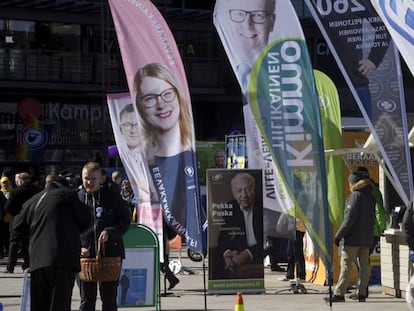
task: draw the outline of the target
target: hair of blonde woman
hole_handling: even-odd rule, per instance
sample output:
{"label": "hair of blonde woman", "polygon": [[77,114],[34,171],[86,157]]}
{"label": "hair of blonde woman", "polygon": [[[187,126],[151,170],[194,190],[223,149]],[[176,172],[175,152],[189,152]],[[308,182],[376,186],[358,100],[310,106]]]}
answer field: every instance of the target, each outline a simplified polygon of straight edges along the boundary
{"label": "hair of blonde woman", "polygon": [[157,147],[152,126],[147,122],[143,116],[145,115],[144,108],[139,103],[138,98],[144,94],[140,94],[140,86],[144,77],[151,77],[163,80],[172,86],[176,91],[180,109],[179,122],[181,137],[181,143],[184,149],[193,149],[193,144],[192,129],[193,131],[191,113],[182,88],[178,80],[167,67],[159,63],[150,63],[141,68],[136,72],[134,80],[134,96],[139,114],[139,121],[143,128],[144,136],[147,137],[146,144],[147,144],[145,149],[148,159],[152,158]]}

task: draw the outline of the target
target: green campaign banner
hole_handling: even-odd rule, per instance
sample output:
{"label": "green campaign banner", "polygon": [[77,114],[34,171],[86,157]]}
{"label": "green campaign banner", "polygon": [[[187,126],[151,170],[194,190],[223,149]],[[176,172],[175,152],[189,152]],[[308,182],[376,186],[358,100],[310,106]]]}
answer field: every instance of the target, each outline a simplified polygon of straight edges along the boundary
{"label": "green campaign banner", "polygon": [[200,186],[206,186],[206,170],[210,168],[226,168],[226,162],[225,145],[224,141],[196,141],[196,151],[198,163],[199,175],[199,182]]}
{"label": "green campaign banner", "polygon": [[[320,110],[323,132],[324,149],[338,149],[343,147],[342,140],[342,130],[340,104],[338,92],[336,87],[332,80],[324,73],[318,70],[314,70],[315,80],[320,103]],[[325,161],[327,174],[327,184],[329,211],[329,218],[332,224],[338,228],[343,221],[345,197],[344,172],[344,163],[342,158],[338,156],[327,156]]]}

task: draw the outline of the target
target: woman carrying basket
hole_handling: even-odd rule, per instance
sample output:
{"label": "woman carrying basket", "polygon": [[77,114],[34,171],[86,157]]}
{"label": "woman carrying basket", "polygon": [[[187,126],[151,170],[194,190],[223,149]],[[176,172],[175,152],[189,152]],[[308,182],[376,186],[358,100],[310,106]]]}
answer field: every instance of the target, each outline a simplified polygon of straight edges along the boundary
{"label": "woman carrying basket", "polygon": [[[92,221],[89,229],[81,235],[81,257],[86,258],[96,258],[99,243],[105,247],[105,257],[118,257],[125,258],[125,252],[123,242],[123,236],[129,228],[130,222],[129,209],[119,194],[115,193],[105,186],[101,186],[101,170],[99,164],[95,162],[87,162],[82,169],[82,186],[77,193],[80,200],[89,206],[92,217]],[[98,282],[89,280],[85,281],[80,278],[79,286],[80,288],[81,300],[80,311],[95,311],[98,286],[102,303],[102,311],[113,311],[117,310],[117,290],[118,280]]]}

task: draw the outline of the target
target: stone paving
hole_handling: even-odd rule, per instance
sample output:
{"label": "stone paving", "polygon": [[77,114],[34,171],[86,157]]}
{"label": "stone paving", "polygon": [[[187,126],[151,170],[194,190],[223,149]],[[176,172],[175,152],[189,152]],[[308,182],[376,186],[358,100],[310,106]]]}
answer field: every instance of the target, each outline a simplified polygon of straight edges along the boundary
{"label": "stone paving", "polygon": [[[307,294],[294,294],[290,289],[289,282],[278,280],[283,276],[283,272],[273,272],[266,266],[265,271],[265,294],[243,294],[244,306],[244,311],[291,310],[347,310],[404,311],[410,310],[404,299],[383,294],[382,286],[370,286],[370,295],[365,303],[355,302],[349,299],[344,303],[336,303],[331,307],[323,300],[328,296],[328,287],[305,283]],[[219,310],[223,311],[234,310],[237,295],[232,294],[226,295],[212,295],[204,294],[204,279],[207,283],[207,271],[204,278],[202,262],[191,262],[183,250],[180,256],[178,252],[171,253],[171,259],[180,257],[183,264],[183,268],[178,275],[180,282],[172,291],[165,292],[163,274],[161,278],[161,310]],[[23,273],[18,265],[15,269],[15,274],[4,274],[5,262],[4,258],[0,262],[0,301],[3,305],[3,311],[21,311],[21,297],[23,285]],[[79,293],[75,284],[72,301],[72,310],[79,310]],[[155,310],[155,307],[132,307],[124,310]],[[101,305],[97,302],[97,310],[101,310]]]}

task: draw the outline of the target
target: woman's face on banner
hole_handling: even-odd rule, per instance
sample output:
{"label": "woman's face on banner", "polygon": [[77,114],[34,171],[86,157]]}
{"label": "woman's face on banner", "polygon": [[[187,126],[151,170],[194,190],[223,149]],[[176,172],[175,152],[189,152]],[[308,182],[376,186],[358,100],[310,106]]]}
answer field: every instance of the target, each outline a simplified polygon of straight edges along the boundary
{"label": "woman's face on banner", "polygon": [[180,108],[177,95],[177,92],[175,88],[167,82],[161,79],[147,76],[143,78],[140,88],[141,95],[139,104],[145,108],[141,110],[144,112],[143,118],[153,127],[162,131],[167,131],[178,125],[178,121],[180,113]]}

